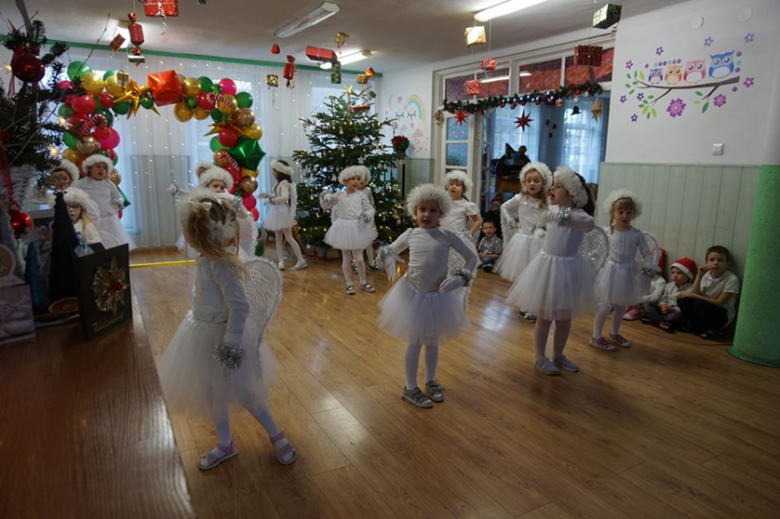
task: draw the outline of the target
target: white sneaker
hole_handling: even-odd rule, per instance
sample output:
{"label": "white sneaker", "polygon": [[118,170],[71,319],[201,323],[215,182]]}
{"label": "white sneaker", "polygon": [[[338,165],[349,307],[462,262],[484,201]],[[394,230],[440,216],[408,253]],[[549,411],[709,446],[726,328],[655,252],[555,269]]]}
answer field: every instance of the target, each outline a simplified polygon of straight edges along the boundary
{"label": "white sneaker", "polygon": [[281,270],[285,270],[285,266],[283,261],[279,261],[281,262],[278,262],[278,269]]}
{"label": "white sneaker", "polygon": [[301,270],[306,268],[309,266],[307,262],[306,261],[302,261],[295,264],[291,269],[292,271]]}
{"label": "white sneaker", "polygon": [[545,358],[540,360],[535,361],[534,365],[536,369],[542,372],[547,375],[559,375],[560,371],[549,359]]}
{"label": "white sneaker", "polygon": [[553,362],[556,367],[569,371],[574,373],[579,371],[579,367],[574,363],[568,359],[563,355],[555,358]]}

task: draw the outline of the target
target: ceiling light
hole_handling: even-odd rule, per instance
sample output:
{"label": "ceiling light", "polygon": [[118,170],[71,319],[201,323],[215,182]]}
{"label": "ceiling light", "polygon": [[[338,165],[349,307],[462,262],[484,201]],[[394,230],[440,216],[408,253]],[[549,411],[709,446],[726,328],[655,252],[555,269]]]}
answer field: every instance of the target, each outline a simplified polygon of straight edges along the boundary
{"label": "ceiling light", "polygon": [[528,8],[547,1],[548,0],[509,0],[479,12],[475,16],[476,21],[484,22],[524,9]]}
{"label": "ceiling light", "polygon": [[510,76],[506,76],[494,77],[480,80],[480,83],[484,84],[489,83],[491,83],[501,81],[506,81],[510,79]]}
{"label": "ceiling light", "polygon": [[520,77],[528,77],[532,76],[532,73],[527,71],[520,71],[519,76]]}
{"label": "ceiling light", "polygon": [[[345,56],[339,59],[340,65],[346,65],[357,62],[362,60],[373,56],[372,51],[364,50],[366,51],[361,51],[351,54]],[[325,70],[332,68],[332,63],[324,63],[319,67]]]}
{"label": "ceiling light", "polygon": [[274,36],[280,38],[285,38],[298,33],[323,21],[339,12],[339,6],[331,2],[324,2],[311,11],[297,18],[297,19],[274,32]]}

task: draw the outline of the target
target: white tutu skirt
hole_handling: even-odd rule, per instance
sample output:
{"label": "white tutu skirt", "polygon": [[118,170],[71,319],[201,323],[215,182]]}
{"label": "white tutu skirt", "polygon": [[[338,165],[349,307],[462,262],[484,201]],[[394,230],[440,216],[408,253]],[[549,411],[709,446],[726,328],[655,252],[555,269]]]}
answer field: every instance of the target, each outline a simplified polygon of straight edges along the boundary
{"label": "white tutu skirt", "polygon": [[136,245],[125,229],[117,216],[108,215],[100,218],[94,223],[99,232],[103,246],[107,249],[126,244],[129,244],[129,250],[135,249]]}
{"label": "white tutu skirt", "polygon": [[295,224],[295,219],[293,214],[289,205],[285,204],[278,205],[271,205],[268,210],[263,225],[264,228],[269,231],[279,231],[285,229],[292,228]]}
{"label": "white tutu skirt", "polygon": [[514,283],[507,297],[507,303],[518,307],[523,311],[547,320],[561,320],[570,319],[594,308],[593,273],[586,260],[580,256],[552,256],[542,249],[523,271]]}
{"label": "white tutu skirt", "polygon": [[533,258],[541,251],[544,241],[531,235],[516,232],[503,251],[496,265],[494,272],[498,273],[501,277],[510,281],[516,280],[522,272],[530,263]]}
{"label": "white tutu skirt", "polygon": [[598,305],[614,305],[631,306],[639,303],[641,299],[649,290],[650,278],[642,274],[634,263],[622,264],[607,261],[596,276],[595,288]]}
{"label": "white tutu skirt", "polygon": [[393,286],[378,304],[381,311],[378,319],[379,325],[390,334],[411,344],[421,344],[436,341],[441,337],[454,338],[458,336],[462,328],[468,325],[465,306],[459,290],[447,293],[442,293],[438,291],[422,292],[414,288],[404,275]]}
{"label": "white tutu skirt", "polygon": [[195,319],[190,311],[180,325],[163,356],[158,369],[168,409],[173,413],[184,413],[193,418],[211,418],[212,402],[219,408],[234,404],[250,409],[268,405],[269,392],[266,384],[273,385],[277,368],[273,354],[264,341],[259,346],[251,333],[245,333],[242,343],[245,353],[243,364],[238,370],[226,372],[213,356],[215,347],[223,342],[226,324],[200,321]]}
{"label": "white tutu skirt", "polygon": [[377,238],[378,234],[375,228],[371,225],[358,220],[353,220],[338,218],[329,229],[325,235],[324,242],[334,248],[344,250],[363,250]]}

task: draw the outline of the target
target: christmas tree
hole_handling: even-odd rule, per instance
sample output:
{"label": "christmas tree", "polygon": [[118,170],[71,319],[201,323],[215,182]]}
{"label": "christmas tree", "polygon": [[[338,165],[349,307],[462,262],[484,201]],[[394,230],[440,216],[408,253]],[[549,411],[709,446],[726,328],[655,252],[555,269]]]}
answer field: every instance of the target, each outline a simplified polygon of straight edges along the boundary
{"label": "christmas tree", "polygon": [[395,166],[397,158],[391,147],[382,143],[384,129],[391,126],[391,121],[378,119],[377,115],[371,113],[372,92],[363,91],[357,92],[350,87],[342,95],[329,97],[325,102],[325,110],[302,120],[310,146],[309,151],[296,150],[292,156],[304,173],[305,181],[297,185],[298,199],[297,220],[302,241],[308,245],[320,246],[331,223],[330,213],[322,210],[319,204],[319,195],[324,190],[337,190],[343,187],[338,181],[338,174],[347,167],[362,164],[371,171],[371,181],[368,187],[372,190],[376,208],[376,223],[379,241],[390,242],[413,224],[405,211],[403,197],[397,181],[392,178],[392,170]]}

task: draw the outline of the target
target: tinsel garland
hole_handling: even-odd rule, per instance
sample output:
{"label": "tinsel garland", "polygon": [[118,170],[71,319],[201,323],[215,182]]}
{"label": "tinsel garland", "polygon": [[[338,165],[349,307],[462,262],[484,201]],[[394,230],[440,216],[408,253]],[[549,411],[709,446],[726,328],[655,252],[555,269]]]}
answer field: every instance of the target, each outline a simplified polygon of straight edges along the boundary
{"label": "tinsel garland", "polygon": [[455,101],[451,102],[444,99],[443,108],[450,113],[463,112],[472,114],[496,108],[503,108],[510,104],[511,109],[518,105],[523,106],[528,103],[554,105],[557,100],[583,95],[599,95],[603,90],[599,83],[587,82],[581,84],[561,87],[557,90],[541,91],[536,90],[522,95],[518,94],[508,97],[502,96],[485,98],[473,101]]}

